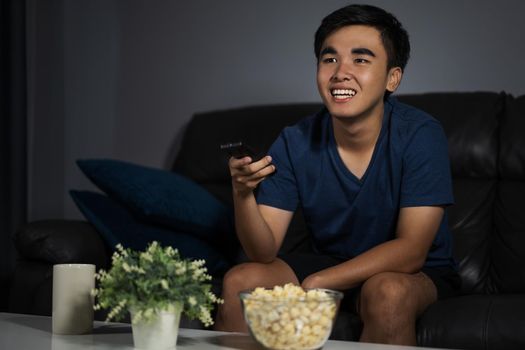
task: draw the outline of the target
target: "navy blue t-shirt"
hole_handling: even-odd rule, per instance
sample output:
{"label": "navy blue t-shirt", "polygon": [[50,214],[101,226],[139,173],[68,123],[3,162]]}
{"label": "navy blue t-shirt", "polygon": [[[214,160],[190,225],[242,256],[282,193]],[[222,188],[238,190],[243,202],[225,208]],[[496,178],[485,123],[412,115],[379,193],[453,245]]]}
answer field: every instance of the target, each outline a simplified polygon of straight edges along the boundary
{"label": "navy blue t-shirt", "polygon": [[[422,111],[399,102],[391,96],[386,102],[381,130],[369,166],[360,180],[346,167],[339,155],[335,141],[331,117],[326,109],[283,130],[269,151],[277,170],[275,174],[262,182],[258,188],[257,203],[295,212],[298,205],[302,207],[306,222],[313,236],[314,248],[320,253],[347,259],[354,257],[386,241],[394,239],[399,211],[401,207],[448,205],[453,204],[453,198],[446,136],[439,122]],[[446,211],[424,266],[455,266],[452,256],[451,237]]]}

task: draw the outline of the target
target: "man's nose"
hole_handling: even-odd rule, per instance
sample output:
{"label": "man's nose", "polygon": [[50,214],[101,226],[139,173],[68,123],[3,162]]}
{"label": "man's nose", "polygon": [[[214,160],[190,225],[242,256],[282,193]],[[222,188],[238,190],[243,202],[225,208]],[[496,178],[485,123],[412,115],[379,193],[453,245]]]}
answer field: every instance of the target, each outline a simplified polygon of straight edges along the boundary
{"label": "man's nose", "polygon": [[353,77],[353,72],[352,67],[350,63],[345,61],[341,61],[343,62],[339,62],[335,71],[332,78],[333,80],[340,81],[351,80]]}

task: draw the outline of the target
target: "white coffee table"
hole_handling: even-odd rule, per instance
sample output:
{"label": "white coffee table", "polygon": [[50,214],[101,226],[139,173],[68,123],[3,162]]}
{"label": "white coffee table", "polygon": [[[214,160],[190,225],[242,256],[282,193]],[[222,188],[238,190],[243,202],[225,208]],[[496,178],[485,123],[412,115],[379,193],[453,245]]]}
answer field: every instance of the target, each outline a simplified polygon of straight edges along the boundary
{"label": "white coffee table", "polygon": [[[93,334],[83,335],[72,335],[68,336],[51,334],[51,317],[5,313],[0,313],[0,349],[31,350],[35,349],[44,350],[69,350],[106,349],[116,350],[133,349],[133,342],[130,324],[95,322]],[[263,350],[252,339],[249,335],[236,333],[232,333],[180,328],[177,346],[177,350],[201,350],[222,349],[245,350]],[[415,349],[412,347],[396,346],[337,341],[328,341],[322,349],[329,350],[400,350]]]}

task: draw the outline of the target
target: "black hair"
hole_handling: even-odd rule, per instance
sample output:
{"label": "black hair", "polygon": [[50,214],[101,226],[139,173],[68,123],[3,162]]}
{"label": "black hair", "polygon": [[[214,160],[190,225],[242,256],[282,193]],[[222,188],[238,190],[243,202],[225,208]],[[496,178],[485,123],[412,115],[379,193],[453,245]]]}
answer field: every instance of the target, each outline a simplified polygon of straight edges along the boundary
{"label": "black hair", "polygon": [[399,21],[390,13],[380,8],[369,5],[349,5],[333,12],[324,18],[315,35],[314,47],[316,58],[319,59],[321,48],[326,38],[335,31],[343,27],[351,25],[365,25],[373,27],[379,31],[388,57],[387,70],[394,67],[399,67],[404,71],[410,55],[410,48],[409,37],[407,32]]}

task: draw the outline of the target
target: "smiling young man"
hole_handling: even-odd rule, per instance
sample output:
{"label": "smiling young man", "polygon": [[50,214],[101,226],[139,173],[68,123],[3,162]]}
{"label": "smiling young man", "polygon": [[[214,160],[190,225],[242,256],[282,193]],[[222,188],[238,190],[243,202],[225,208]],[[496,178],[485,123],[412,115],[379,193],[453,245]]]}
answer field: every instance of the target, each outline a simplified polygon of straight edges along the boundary
{"label": "smiling young man", "polygon": [[[237,234],[250,262],[236,266],[226,274],[223,284],[224,305],[219,308],[216,327],[221,330],[246,331],[237,292],[259,286],[269,287],[290,282],[309,288],[330,288],[346,292],[343,305],[359,314],[364,324],[360,341],[416,345],[416,318],[433,302],[456,293],[459,281],[452,255],[450,231],[447,226],[445,207],[453,202],[446,138],[440,124],[424,112],[400,103],[389,95],[399,86],[410,51],[408,35],[396,18],[382,9],[365,5],[351,5],[333,12],[324,19],[315,36],[315,51],[317,59],[317,84],[325,109],[284,130],[272,146],[267,157],[255,163],[250,158],[230,159]],[[313,254],[277,255],[294,212],[299,205],[302,209],[313,240]],[[259,186],[257,197],[253,192]]]}

